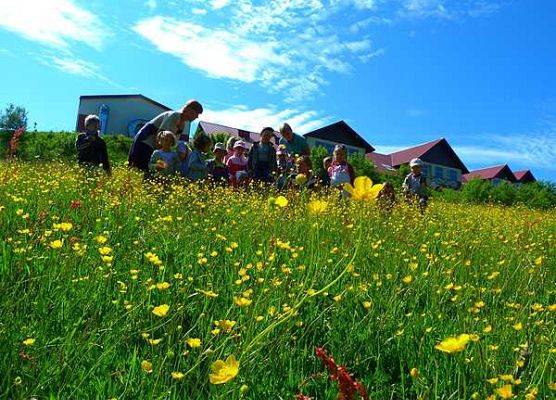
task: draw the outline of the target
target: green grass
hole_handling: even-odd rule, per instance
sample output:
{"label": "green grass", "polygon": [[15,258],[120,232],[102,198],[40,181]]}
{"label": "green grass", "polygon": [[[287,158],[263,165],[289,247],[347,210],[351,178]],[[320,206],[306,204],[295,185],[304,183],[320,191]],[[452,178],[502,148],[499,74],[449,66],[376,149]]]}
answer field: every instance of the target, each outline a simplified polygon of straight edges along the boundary
{"label": "green grass", "polygon": [[[407,206],[399,206],[390,214],[382,213],[375,205],[339,200],[335,193],[317,195],[329,204],[323,215],[311,215],[306,208],[314,194],[286,193],[289,204],[285,209],[267,204],[271,193],[212,190],[179,182],[173,187],[150,186],[125,168],[116,168],[113,178],[88,174],[74,166],[62,164],[1,163],[0,168],[0,288],[0,398],[107,399],[292,399],[301,392],[317,399],[336,399],[337,390],[314,355],[315,346],[323,346],[362,382],[373,399],[453,399],[486,398],[503,385],[501,380],[492,385],[485,380],[514,372],[521,356],[525,364],[519,371],[521,383],[512,387],[521,399],[533,388],[538,388],[538,399],[554,396],[556,341],[554,316],[556,265],[556,214],[519,207],[465,206],[433,201],[424,218]],[[210,365],[233,354],[240,360],[239,375],[223,385],[209,384]],[[434,349],[443,338],[463,333],[479,335],[462,353],[446,354]],[[231,332],[212,333],[216,319],[237,321]],[[166,318],[156,317],[151,310],[162,303],[171,306]],[[244,308],[236,305],[233,298],[247,295],[253,302]],[[153,251],[164,264],[160,269],[144,256]],[[201,338],[201,348],[188,349],[186,338]],[[102,262],[100,247],[110,247],[111,263]],[[151,285],[167,281],[171,286],[162,292]],[[152,362],[153,373],[141,369],[143,359]],[[173,370],[186,374],[182,381],[171,379]],[[72,223],[70,231],[54,227],[61,222]],[[145,336],[162,340],[157,346],[150,345]],[[61,249],[51,248],[55,240],[64,240]],[[418,368],[419,378],[409,377],[411,368]],[[28,337],[36,340],[30,347],[22,343]],[[103,245],[96,242],[99,235],[108,239]],[[492,332],[482,332],[490,324]],[[218,297],[206,296],[212,290]]]}

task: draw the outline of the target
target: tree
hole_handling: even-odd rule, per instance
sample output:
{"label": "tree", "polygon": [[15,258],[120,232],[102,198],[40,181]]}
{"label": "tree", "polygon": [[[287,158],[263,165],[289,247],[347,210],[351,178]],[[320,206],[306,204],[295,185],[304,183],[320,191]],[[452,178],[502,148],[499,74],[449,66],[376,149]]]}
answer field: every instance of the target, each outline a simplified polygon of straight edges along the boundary
{"label": "tree", "polygon": [[14,131],[21,128],[27,129],[27,122],[28,118],[26,109],[21,106],[16,106],[10,103],[0,115],[0,130],[7,131]]}

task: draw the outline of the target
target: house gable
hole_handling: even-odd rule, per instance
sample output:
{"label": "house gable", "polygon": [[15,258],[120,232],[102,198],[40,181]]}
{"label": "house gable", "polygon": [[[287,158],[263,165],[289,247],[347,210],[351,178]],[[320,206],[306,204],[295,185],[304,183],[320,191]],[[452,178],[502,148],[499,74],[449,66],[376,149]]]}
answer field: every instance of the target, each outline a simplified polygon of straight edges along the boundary
{"label": "house gable", "polygon": [[518,171],[514,173],[515,176],[519,183],[529,183],[536,182],[536,179],[530,170],[524,170],[522,171]]}
{"label": "house gable", "polygon": [[336,143],[345,144],[345,145],[363,149],[365,153],[370,153],[374,151],[374,148],[346,123],[343,120],[316,130],[303,135],[308,138],[314,138]]}
{"label": "house gable", "polygon": [[445,139],[441,139],[440,141],[433,146],[420,157],[423,161],[452,168],[461,170],[463,174],[470,172],[460,159],[452,148]]}

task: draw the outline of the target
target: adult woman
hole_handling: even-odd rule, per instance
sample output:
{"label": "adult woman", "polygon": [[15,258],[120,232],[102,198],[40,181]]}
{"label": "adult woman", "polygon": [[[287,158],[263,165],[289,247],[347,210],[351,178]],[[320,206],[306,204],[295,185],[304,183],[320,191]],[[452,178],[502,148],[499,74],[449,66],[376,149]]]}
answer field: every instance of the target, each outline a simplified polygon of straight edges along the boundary
{"label": "adult woman", "polygon": [[[180,137],[180,135],[189,136],[190,123],[196,119],[204,111],[202,106],[197,100],[189,100],[181,111],[168,111],[159,115],[147,123],[135,136],[129,154],[128,159],[129,165],[147,172],[150,158],[156,147],[156,135],[161,131],[171,131],[176,137],[176,142]],[[180,158],[185,158],[185,154],[180,154]]]}

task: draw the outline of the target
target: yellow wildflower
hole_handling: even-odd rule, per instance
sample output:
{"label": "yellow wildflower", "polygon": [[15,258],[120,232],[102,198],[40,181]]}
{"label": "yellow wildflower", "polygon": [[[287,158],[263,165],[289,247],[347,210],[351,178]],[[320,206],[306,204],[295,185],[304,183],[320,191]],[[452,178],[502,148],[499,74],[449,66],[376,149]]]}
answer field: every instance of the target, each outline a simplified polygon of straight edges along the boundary
{"label": "yellow wildflower", "polygon": [[141,363],[141,369],[145,372],[149,374],[153,372],[152,363],[146,360],[143,360]]}
{"label": "yellow wildflower", "polygon": [[166,304],[162,304],[153,308],[152,313],[157,316],[160,317],[165,317],[168,313],[170,306]]}
{"label": "yellow wildflower", "polygon": [[211,370],[212,372],[209,376],[210,383],[215,384],[222,384],[227,382],[235,378],[239,371],[239,363],[233,355],[227,357],[226,361],[220,360],[215,361],[211,366]]}
{"label": "yellow wildflower", "polygon": [[33,338],[28,338],[24,340],[23,343],[26,346],[31,346],[35,343],[35,339]]}
{"label": "yellow wildflower", "polygon": [[360,176],[355,179],[354,185],[348,184],[344,185],[344,189],[350,196],[353,200],[358,201],[367,200],[372,200],[376,199],[383,186],[382,184],[373,185],[373,183],[371,179],[365,176]]}
{"label": "yellow wildflower", "polygon": [[446,353],[454,353],[463,351],[466,347],[470,340],[470,335],[466,334],[461,334],[456,337],[449,337],[445,339],[441,342],[435,346],[436,349]]}
{"label": "yellow wildflower", "polygon": [[497,389],[496,390],[496,394],[502,398],[503,399],[509,399],[513,397],[514,397],[514,395],[512,389],[513,389],[512,385],[508,384],[505,385]]}
{"label": "yellow wildflower", "polygon": [[201,339],[197,338],[188,338],[186,341],[187,345],[191,348],[197,348],[201,346]]}

